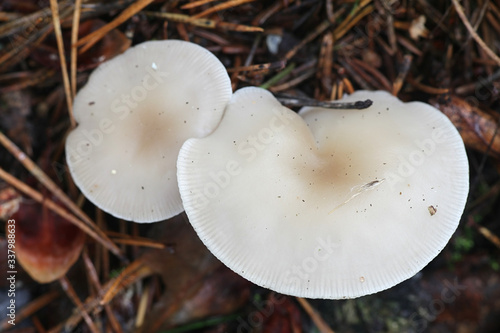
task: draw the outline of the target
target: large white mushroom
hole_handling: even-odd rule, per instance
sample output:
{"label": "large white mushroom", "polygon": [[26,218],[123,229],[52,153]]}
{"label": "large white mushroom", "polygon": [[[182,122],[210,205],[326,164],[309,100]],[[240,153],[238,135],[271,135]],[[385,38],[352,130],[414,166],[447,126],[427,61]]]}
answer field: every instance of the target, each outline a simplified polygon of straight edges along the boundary
{"label": "large white mushroom", "polygon": [[90,77],[85,87],[78,92],[74,104],[74,116],[79,125],[68,137],[66,143],[67,163],[75,182],[86,197],[103,210],[117,217],[138,222],[151,222],[170,218],[183,210],[176,179],[176,162],[179,149],[185,140],[192,137],[203,137],[209,134],[219,123],[226,105],[232,94],[230,80],[224,67],[214,55],[202,47],[195,44],[176,40],[146,42],[136,46],[100,66]]}
{"label": "large white mushroom", "polygon": [[432,260],[445,246],[458,225],[468,194],[468,163],[462,139],[450,121],[435,108],[421,102],[405,103],[385,92],[359,91],[343,99],[347,102],[371,99],[374,105],[364,110],[336,110],[317,108],[304,108],[297,114],[284,107],[267,91],[257,88],[244,88],[235,93],[218,128],[206,138],[187,140],[181,149],[177,165],[180,191],[186,212],[196,232],[212,253],[231,269],[256,284],[283,293],[302,297],[337,299],[358,297],[386,289],[414,275]]}

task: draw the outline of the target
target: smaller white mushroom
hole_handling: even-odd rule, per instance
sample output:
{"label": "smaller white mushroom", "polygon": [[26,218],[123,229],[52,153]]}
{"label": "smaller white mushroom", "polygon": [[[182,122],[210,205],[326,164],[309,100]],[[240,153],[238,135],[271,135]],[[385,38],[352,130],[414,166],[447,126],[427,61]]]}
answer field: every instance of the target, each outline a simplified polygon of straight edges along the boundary
{"label": "smaller white mushroom", "polygon": [[257,284],[282,293],[303,297],[336,299],[357,297],[386,289],[416,274],[443,249],[458,225],[468,194],[468,163],[462,139],[450,121],[435,108],[420,102],[404,103],[385,92],[359,91],[345,98],[346,102],[371,99],[374,105],[364,110],[334,110],[318,108],[304,108],[297,114],[281,105],[269,92],[256,88],[244,88],[235,93],[218,128],[206,138],[187,140],[180,151],[178,162],[178,177],[181,196],[190,221],[200,238],[216,257],[237,273]]}
{"label": "smaller white mushroom", "polygon": [[187,138],[207,136],[218,125],[232,92],[229,78],[224,67],[212,53],[196,44],[175,40],[147,42],[136,46],[100,66],[90,77],[86,86],[79,91],[74,103],[74,114],[79,126],[68,135],[66,143],[66,156],[68,165],[75,182],[85,196],[104,211],[123,219],[139,222],[152,222],[170,218],[183,210],[176,179],[176,162],[179,149]]}

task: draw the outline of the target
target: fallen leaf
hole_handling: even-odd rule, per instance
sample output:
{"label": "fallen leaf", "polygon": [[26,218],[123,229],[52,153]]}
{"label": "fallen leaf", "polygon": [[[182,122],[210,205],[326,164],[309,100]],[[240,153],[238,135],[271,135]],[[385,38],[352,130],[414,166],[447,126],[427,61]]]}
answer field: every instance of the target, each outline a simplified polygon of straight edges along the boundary
{"label": "fallen leaf", "polygon": [[465,100],[456,96],[450,96],[445,99],[441,97],[430,100],[430,104],[441,110],[453,123],[457,128],[461,135],[467,147],[474,149],[487,154],[495,158],[500,158],[500,145],[499,116],[482,110],[478,107],[471,105]]}
{"label": "fallen leaf", "polygon": [[49,283],[61,277],[65,274],[78,258],[82,249],[85,239],[85,234],[77,227],[49,210],[38,203],[32,202],[25,198],[21,203],[18,211],[9,218],[15,221],[14,236],[15,234],[15,248],[17,260],[33,279],[41,283]]}
{"label": "fallen leaf", "polygon": [[232,313],[246,302],[250,294],[249,288],[252,284],[231,271],[212,255],[198,237],[191,226],[181,215],[164,223],[157,224],[150,237],[169,246],[164,250],[151,249],[145,252],[143,258],[146,265],[161,276],[166,288],[160,299],[147,314],[141,332],[152,332],[192,322],[207,317],[223,315]]}

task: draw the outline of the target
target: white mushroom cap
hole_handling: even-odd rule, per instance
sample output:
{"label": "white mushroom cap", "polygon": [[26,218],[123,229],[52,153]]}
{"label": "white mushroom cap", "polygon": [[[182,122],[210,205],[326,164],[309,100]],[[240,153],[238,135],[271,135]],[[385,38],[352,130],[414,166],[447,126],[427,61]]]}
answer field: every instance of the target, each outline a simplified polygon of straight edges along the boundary
{"label": "white mushroom cap", "polygon": [[224,67],[212,53],[196,44],[175,40],[146,42],[136,46],[100,66],[90,77],[85,87],[78,92],[74,104],[74,116],[79,125],[68,137],[66,143],[67,162],[75,182],[86,197],[103,210],[117,217],[138,222],[152,222],[170,218],[184,210],[178,191],[176,175],[176,162],[179,149],[185,140],[192,137],[205,137],[218,125],[232,92],[230,80]]}
{"label": "white mushroom cap", "polygon": [[199,236],[212,253],[236,273],[261,286],[283,293],[302,297],[337,299],[358,297],[386,289],[416,274],[443,249],[458,225],[468,194],[468,163],[462,139],[449,120],[435,108],[421,102],[405,103],[385,92],[359,91],[345,98],[345,102],[372,99],[373,105],[365,110],[336,110],[316,108],[304,108],[299,115],[284,107],[267,91],[256,88],[244,88],[235,93],[218,128],[206,138],[187,140],[181,149],[178,161],[179,186],[186,213]]}

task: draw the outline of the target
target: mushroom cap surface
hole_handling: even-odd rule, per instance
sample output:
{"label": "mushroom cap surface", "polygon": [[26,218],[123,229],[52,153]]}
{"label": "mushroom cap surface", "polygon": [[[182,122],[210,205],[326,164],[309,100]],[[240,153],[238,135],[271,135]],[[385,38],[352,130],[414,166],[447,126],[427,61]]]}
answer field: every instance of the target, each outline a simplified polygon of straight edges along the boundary
{"label": "mushroom cap surface", "polygon": [[78,93],[74,102],[74,116],[79,125],[69,135],[66,141],[66,158],[73,179],[84,195],[98,207],[117,217],[138,222],[153,222],[169,218],[183,211],[182,203],[179,195],[176,174],[176,162],[179,149],[187,138],[207,136],[219,124],[224,109],[232,94],[230,79],[224,67],[214,55],[202,47],[192,43],[176,40],[146,42],[135,46],[124,53],[101,65],[93,72],[85,86]]}
{"label": "mushroom cap surface", "polygon": [[286,294],[302,297],[334,299],[353,298],[387,289],[413,276],[432,260],[444,247],[457,227],[466,202],[469,183],[467,158],[462,139],[450,121],[435,108],[420,102],[404,103],[386,92],[359,91],[341,100],[347,102],[371,99],[374,105],[364,110],[337,110],[317,108],[304,108],[297,114],[283,106],[267,91],[257,88],[243,88],[235,93],[218,128],[204,139],[188,139],[180,150],[178,162],[179,187],[185,210],[194,229],[210,251],[232,270],[258,285]]}

